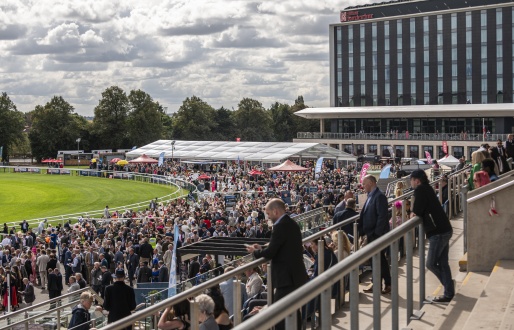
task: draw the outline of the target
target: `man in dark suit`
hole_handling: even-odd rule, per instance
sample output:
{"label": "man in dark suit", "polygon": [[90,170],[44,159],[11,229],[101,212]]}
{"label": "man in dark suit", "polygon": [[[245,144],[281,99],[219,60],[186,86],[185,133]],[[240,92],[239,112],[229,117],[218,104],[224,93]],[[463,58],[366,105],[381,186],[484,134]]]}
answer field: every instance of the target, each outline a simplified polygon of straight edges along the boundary
{"label": "man in dark suit", "polygon": [[[130,315],[132,311],[136,308],[136,305],[134,289],[126,285],[124,281],[125,277],[125,273],[122,269],[118,269],[115,273],[116,279],[114,284],[110,285],[105,288],[104,297],[103,309],[109,311],[108,318],[108,323],[112,323],[125,317]],[[133,326],[130,326],[124,329],[130,330]]]}
{"label": "man in dark suit", "polygon": [[[308,277],[306,271],[303,261],[303,251],[301,231],[297,223],[286,214],[286,204],[280,199],[274,198],[267,203],[265,210],[269,220],[273,221],[273,229],[269,245],[265,248],[257,244],[247,247],[248,253],[253,253],[255,258],[262,258],[271,259],[272,275],[272,282],[275,289],[273,299],[274,303],[300,287],[307,282]],[[285,329],[285,322],[282,321],[275,326],[275,329]],[[298,327],[301,327],[300,313],[298,311]]]}
{"label": "man in dark suit", "polygon": [[[369,244],[389,231],[388,204],[387,199],[383,193],[377,188],[377,181],[375,177],[371,175],[366,175],[363,180],[363,188],[368,194],[367,199],[360,213],[360,218],[358,223],[359,233],[361,235],[366,235]],[[384,281],[385,286],[381,293],[387,294],[391,292],[391,279],[389,265],[385,256],[385,249],[381,253],[381,277]],[[369,293],[373,293],[373,288],[371,287],[363,291]]]}
{"label": "man in dark suit", "polygon": [[140,264],[139,272],[137,278],[137,283],[146,283],[151,282],[152,276],[152,272],[150,268],[148,266],[148,262],[146,261],[142,262]]}
{"label": "man in dark suit", "polygon": [[508,166],[507,159],[507,151],[505,147],[504,147],[501,139],[497,139],[497,147],[490,148],[491,158],[497,163],[500,174],[506,173],[506,172],[510,171],[509,164]]}
{"label": "man in dark suit", "polygon": [[159,269],[158,282],[169,282],[169,271],[168,269],[162,260],[161,260],[158,262],[160,267]]}
{"label": "man in dark suit", "polygon": [[134,253],[134,249],[131,248],[129,251],[129,256],[128,254],[126,264],[127,266],[130,286],[133,286],[134,275],[139,264],[139,257],[138,255]]}
{"label": "man in dark suit", "polygon": [[514,158],[514,134],[509,134],[507,139],[506,142],[506,146],[507,158]]}
{"label": "man in dark suit", "polygon": [[192,257],[191,260],[189,267],[188,278],[193,278],[199,273],[200,269],[200,265],[198,261],[198,257]]}
{"label": "man in dark suit", "polygon": [[[356,200],[352,198],[349,198],[346,202],[346,206],[344,210],[336,213],[335,214],[333,218],[333,224],[336,224],[343,221],[351,218],[359,214],[355,211],[356,205]],[[353,228],[353,223],[351,223],[346,225],[341,228],[347,235],[351,242],[353,243],[353,235],[354,237]]]}

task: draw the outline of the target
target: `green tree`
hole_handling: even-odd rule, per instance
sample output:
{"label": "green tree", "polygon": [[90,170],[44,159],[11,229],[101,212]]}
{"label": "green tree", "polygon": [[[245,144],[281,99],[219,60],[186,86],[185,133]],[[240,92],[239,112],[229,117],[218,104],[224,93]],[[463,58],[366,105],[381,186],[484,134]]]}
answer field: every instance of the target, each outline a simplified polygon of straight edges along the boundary
{"label": "green tree", "polygon": [[15,144],[23,139],[24,117],[22,113],[18,111],[15,105],[4,91],[0,96],[0,146],[3,146],[3,150],[0,156],[3,160],[8,161],[11,149]]}
{"label": "green tree", "polygon": [[190,140],[211,140],[217,127],[215,120],[215,109],[195,95],[190,98],[186,98],[177,112],[173,115],[172,120],[173,136],[175,139]]}
{"label": "green tree", "polygon": [[274,139],[279,142],[291,142],[296,136],[296,124],[293,112],[291,108],[288,104],[284,104],[276,102],[270,108],[270,112]]}
{"label": "green tree", "polygon": [[[295,132],[319,132],[319,121],[310,119],[303,118],[299,116],[294,115],[293,117],[295,122]],[[308,108],[304,102],[303,96],[298,96],[293,106],[291,106],[291,111],[294,113],[303,109]]]}
{"label": "green tree", "polygon": [[51,157],[56,157],[58,150],[74,150],[77,148],[76,139],[83,136],[80,135],[87,131],[88,127],[82,127],[82,125],[86,125],[87,121],[83,118],[73,113],[74,109],[71,105],[60,96],[55,96],[44,106],[38,105],[30,115],[32,119],[32,128],[29,134],[29,138],[33,156],[39,162],[42,158]]}
{"label": "green tree", "polygon": [[128,115],[127,124],[129,135],[131,145],[141,146],[157,140],[161,139],[163,134],[162,113],[162,109],[158,103],[153,101],[152,96],[141,90],[132,90],[128,97],[130,111]]}
{"label": "green tree", "polygon": [[235,140],[236,136],[235,126],[233,116],[233,111],[223,107],[215,110],[215,121],[217,125],[216,134],[214,134],[212,139],[226,141],[231,141]]}
{"label": "green tree", "polygon": [[271,119],[269,113],[265,110],[260,102],[256,100],[248,98],[243,98],[239,103],[237,109],[234,114],[234,120],[236,127],[237,138],[238,136],[243,141],[272,141]]}
{"label": "green tree", "polygon": [[114,149],[125,148],[129,146],[129,135],[127,130],[128,124],[129,102],[126,94],[122,89],[117,86],[113,86],[106,89],[102,94],[102,98],[94,110],[93,131],[95,142],[95,146]]}
{"label": "green tree", "polygon": [[173,138],[173,130],[172,123],[173,125],[172,117],[168,115],[163,107],[159,103],[159,110],[161,114],[161,120],[163,128],[162,137],[164,139],[172,140]]}

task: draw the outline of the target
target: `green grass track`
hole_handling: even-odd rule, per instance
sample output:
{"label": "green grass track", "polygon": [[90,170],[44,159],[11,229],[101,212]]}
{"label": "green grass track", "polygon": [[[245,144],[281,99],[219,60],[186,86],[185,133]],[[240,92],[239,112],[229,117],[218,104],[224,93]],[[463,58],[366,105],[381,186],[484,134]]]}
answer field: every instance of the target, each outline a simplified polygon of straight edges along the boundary
{"label": "green grass track", "polygon": [[100,210],[109,205],[111,211],[116,211],[116,207],[140,202],[167,195],[176,190],[163,185],[115,179],[61,175],[53,175],[26,173],[0,173],[0,223],[19,220],[62,215],[73,213],[86,212]]}

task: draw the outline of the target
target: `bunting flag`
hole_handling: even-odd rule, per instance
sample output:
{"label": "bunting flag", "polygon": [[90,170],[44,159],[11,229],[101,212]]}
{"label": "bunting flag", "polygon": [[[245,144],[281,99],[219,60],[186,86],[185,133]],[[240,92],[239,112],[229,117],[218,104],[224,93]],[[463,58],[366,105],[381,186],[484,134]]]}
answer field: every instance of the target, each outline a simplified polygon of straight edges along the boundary
{"label": "bunting flag", "polygon": [[319,173],[321,172],[323,161],[323,157],[320,157],[317,161],[315,169],[315,176],[316,178],[319,177]]}
{"label": "bunting flag", "polygon": [[176,272],[177,264],[176,251],[178,242],[179,234],[179,227],[176,223],[174,226],[174,242],[171,265],[169,272],[170,272],[169,281],[168,297],[172,297],[172,296],[176,295],[176,286],[177,282],[176,277]]}
{"label": "bunting flag", "polygon": [[369,164],[371,163],[365,163],[362,167],[360,175],[359,183],[362,184],[364,178],[367,174],[367,172],[371,165]]}
{"label": "bunting flag", "polygon": [[427,160],[427,164],[432,164],[432,158],[429,152],[427,151],[425,151],[425,155]]}
{"label": "bunting flag", "polygon": [[161,153],[159,157],[158,163],[158,167],[159,166],[163,165],[164,159],[164,154],[166,153],[162,152]]}

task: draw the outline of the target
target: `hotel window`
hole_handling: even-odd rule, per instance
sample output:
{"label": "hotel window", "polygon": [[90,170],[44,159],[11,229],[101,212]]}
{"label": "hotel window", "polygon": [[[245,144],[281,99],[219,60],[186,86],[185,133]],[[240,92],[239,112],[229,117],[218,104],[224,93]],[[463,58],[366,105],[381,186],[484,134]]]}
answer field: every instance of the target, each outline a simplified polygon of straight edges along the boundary
{"label": "hotel window", "polygon": [[369,144],[368,147],[368,153],[371,154],[377,155],[377,145],[375,144]]}
{"label": "hotel window", "polygon": [[460,157],[464,156],[464,147],[460,146],[454,146],[450,149],[452,149],[453,156],[456,158],[462,158]]}
{"label": "hotel window", "polygon": [[355,144],[354,147],[354,154],[355,152],[357,156],[363,155],[364,153],[364,144]]}
{"label": "hotel window", "polygon": [[412,158],[419,158],[419,146],[415,146],[412,145],[408,146],[409,150],[409,157]]}
{"label": "hotel window", "polygon": [[353,41],[353,25],[349,25],[348,28],[348,39],[349,41]]}
{"label": "hotel window", "polygon": [[423,146],[423,157],[425,157],[425,152],[429,152],[432,158],[434,158],[433,150],[433,146]]}
{"label": "hotel window", "polygon": [[439,158],[443,158],[445,155],[445,153],[443,151],[443,147],[441,146],[437,146],[438,155],[437,156],[438,160]]}
{"label": "hotel window", "polygon": [[381,145],[381,156],[384,157],[392,157],[388,148],[390,146],[386,145]]}

